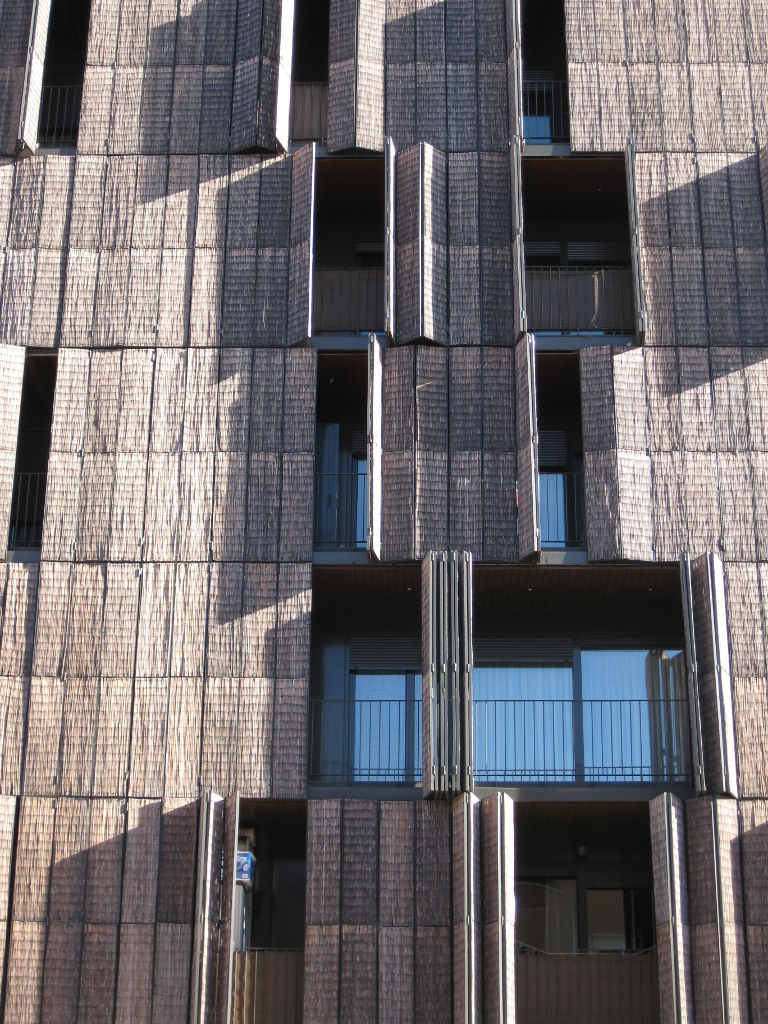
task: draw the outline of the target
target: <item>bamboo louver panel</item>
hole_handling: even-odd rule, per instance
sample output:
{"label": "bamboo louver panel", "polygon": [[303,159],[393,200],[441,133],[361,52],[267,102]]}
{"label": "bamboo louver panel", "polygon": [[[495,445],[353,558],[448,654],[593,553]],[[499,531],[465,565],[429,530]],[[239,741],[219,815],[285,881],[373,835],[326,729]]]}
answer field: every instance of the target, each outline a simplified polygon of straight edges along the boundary
{"label": "bamboo louver panel", "polygon": [[151,985],[146,983],[146,979],[151,978],[154,956],[154,924],[133,924],[121,923],[119,935],[119,951],[116,1008],[115,1020],[149,1022],[151,1018]]}
{"label": "bamboo louver panel", "polygon": [[131,714],[131,682],[127,679],[103,679],[101,683],[96,735],[93,782],[93,794],[105,796],[123,791],[128,765],[128,755]]}
{"label": "bamboo louver panel", "polygon": [[321,1024],[339,1019],[339,989],[340,925],[316,925],[308,924],[306,928],[304,955],[304,1002],[302,1018],[305,1024]]}
{"label": "bamboo louver panel", "polygon": [[168,679],[144,679],[136,678],[134,688],[130,767],[130,794],[136,797],[160,797],[163,791],[168,697]]}
{"label": "bamboo louver panel", "polygon": [[32,667],[32,657],[39,582],[39,567],[33,564],[8,563],[5,576],[1,578],[0,593],[3,597],[0,624],[2,632],[0,639],[0,675],[30,675]]}
{"label": "bamboo louver panel", "polygon": [[162,824],[162,806],[160,800],[148,800],[130,799],[128,803],[127,825],[121,911],[120,918],[122,925],[151,925],[155,918],[159,854]]}
{"label": "bamboo louver panel", "polygon": [[381,0],[335,0],[330,6],[329,82],[328,105],[328,151],[337,151],[357,148],[381,151],[383,147],[384,97],[384,35],[385,3]]}
{"label": "bamboo louver panel", "polygon": [[482,951],[481,838],[481,803],[473,793],[466,793],[452,803],[452,835],[453,959],[453,995],[454,1019],[478,1020],[482,1017],[483,1001],[482,997],[483,967]]}
{"label": "bamboo louver panel", "polygon": [[342,804],[337,800],[309,800],[307,807],[307,863],[306,916],[308,925],[315,926],[339,924],[341,902]]}
{"label": "bamboo louver panel", "polygon": [[287,344],[299,343],[313,335],[312,319],[313,313],[312,299],[315,203],[315,172],[316,148],[314,143],[295,152],[291,159],[292,174],[291,187],[290,250],[286,336]]}
{"label": "bamboo louver panel", "polygon": [[343,882],[341,905],[341,919],[343,924],[363,925],[375,923],[377,915],[376,897],[378,862],[371,854],[377,847],[378,813],[376,803],[369,801],[348,800],[343,803],[342,828],[342,860],[341,867]]}
{"label": "bamboo louver panel", "polygon": [[430,550],[445,550],[448,544],[448,356],[444,349],[418,346],[416,350],[416,397],[415,410],[416,426],[415,549],[418,558]]}
{"label": "bamboo louver panel", "polygon": [[86,1024],[98,1024],[105,1014],[111,1016],[113,1011],[117,944],[117,927],[109,925],[86,924],[83,931],[82,948],[82,965],[80,977],[80,992],[78,1010],[78,1020]]}
{"label": "bamboo louver panel", "polygon": [[84,921],[88,851],[90,837],[89,818],[89,802],[83,799],[62,798],[56,802],[55,824],[48,913],[51,921],[61,923],[75,923]]}
{"label": "bamboo louver panel", "polygon": [[503,1024],[514,1019],[515,995],[514,919],[514,876],[515,872],[514,807],[509,796],[497,794],[483,800],[481,806],[482,860],[483,988],[484,1019],[490,1024]]}
{"label": "bamboo louver panel", "polygon": [[10,938],[7,968],[7,986],[5,996],[5,1015],[9,1018],[24,1024],[32,1024],[40,1019],[47,928],[44,923],[37,921],[24,921],[15,916],[10,927]]}
{"label": "bamboo louver panel", "polygon": [[59,792],[66,795],[81,796],[90,795],[98,710],[98,686],[96,678],[82,679],[69,677],[66,681],[62,713],[61,750],[61,762]]}
{"label": "bamboo louver panel", "polygon": [[54,795],[57,790],[59,762],[59,746],[61,733],[64,695],[64,685],[61,679],[40,677],[33,675],[30,681],[26,749],[23,785],[25,793],[32,795]]}
{"label": "bamboo louver panel", "polygon": [[414,879],[414,860],[413,847],[414,825],[414,805],[410,801],[381,802],[379,811],[378,880],[379,904],[380,942],[389,931],[396,929],[410,932],[414,919],[413,891]]}
{"label": "bamboo louver panel", "polygon": [[[286,715],[285,684],[280,682],[277,687],[269,680],[242,677],[240,681],[238,704],[239,708],[236,743],[238,755],[234,785],[244,796],[258,798],[267,796],[273,792],[273,780],[275,776],[275,764],[281,755],[279,750],[273,762],[272,751],[273,734],[280,726],[280,733],[275,739],[282,740]],[[280,721],[274,721],[273,710],[277,691]],[[280,770],[284,770],[289,764],[280,764]],[[303,772],[304,766],[303,762],[299,768]]]}
{"label": "bamboo louver panel", "polygon": [[456,346],[477,344],[477,324],[480,319],[480,286],[479,159],[476,153],[451,153],[448,157],[448,172],[449,180],[448,201],[449,247],[448,254],[450,307],[449,311],[451,343]]}
{"label": "bamboo louver panel", "polygon": [[192,940],[192,930],[189,924],[171,924],[159,923],[157,927],[154,966],[154,985],[152,1007],[152,1020],[172,1024],[186,1024],[188,1017],[188,1009],[190,974],[190,956]]}
{"label": "bamboo louver panel", "polygon": [[384,351],[382,399],[383,482],[382,489],[382,539],[384,559],[410,558],[413,550],[414,508],[414,468],[413,449],[415,437],[415,349],[411,347],[391,347]]}
{"label": "bamboo louver panel", "polygon": [[707,973],[715,982],[705,995],[694,988],[695,1008],[699,1019],[712,1013],[738,1019],[747,1004],[747,984],[742,923],[744,918],[741,860],[738,851],[738,814],[736,804],[728,799],[704,798],[687,801],[685,806],[687,839],[691,954],[694,963],[706,964]]}

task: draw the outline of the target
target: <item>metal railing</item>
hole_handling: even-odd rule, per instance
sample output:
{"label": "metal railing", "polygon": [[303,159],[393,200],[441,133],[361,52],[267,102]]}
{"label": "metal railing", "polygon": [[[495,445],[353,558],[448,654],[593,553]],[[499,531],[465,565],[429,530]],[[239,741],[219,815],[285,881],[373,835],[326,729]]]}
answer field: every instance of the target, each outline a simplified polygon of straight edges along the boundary
{"label": "metal railing", "polygon": [[317,550],[350,550],[365,549],[367,544],[367,471],[363,471],[361,466],[361,472],[343,473],[319,472],[315,474],[314,545]]}
{"label": "metal railing", "polygon": [[517,945],[516,999],[518,1024],[659,1024],[658,962],[655,948],[641,951],[582,953],[546,953],[528,946]]}
{"label": "metal railing", "polygon": [[40,118],[38,126],[38,143],[42,146],[66,146],[73,145],[77,142],[82,96],[82,84],[78,82],[73,83],[44,85],[42,91]]}
{"label": "metal railing", "polygon": [[542,81],[523,79],[523,130],[525,141],[534,144],[553,144],[568,143],[570,138],[568,96],[568,81]]}
{"label": "metal railing", "polygon": [[43,472],[31,473],[24,472],[15,474],[12,494],[8,549],[32,549],[41,548],[47,473]]}
{"label": "metal railing", "polygon": [[632,277],[630,267],[532,267],[525,268],[525,280],[528,326],[531,331],[595,331],[611,333],[633,333],[634,327]]}
{"label": "metal railing", "polygon": [[313,321],[315,330],[327,332],[335,331],[356,333],[368,331],[382,331],[385,325],[384,268],[348,268],[328,269],[322,268],[314,271],[314,312]]}
{"label": "metal railing", "polygon": [[[688,784],[691,778],[688,700],[556,700],[536,699],[528,700],[474,700],[474,771],[476,783],[488,785],[618,783]],[[310,711],[310,781],[333,783],[418,783],[422,774],[421,700],[313,700]]]}
{"label": "metal railing", "polygon": [[584,481],[583,472],[578,471],[565,472],[543,470],[539,475],[541,535],[543,547],[553,549],[585,547]]}
{"label": "metal railing", "polygon": [[691,761],[688,700],[651,700],[613,699],[593,700],[504,699],[500,700],[475,700],[474,705],[474,778],[481,783],[508,785],[527,783],[689,783],[691,779]]}
{"label": "metal railing", "polygon": [[292,85],[291,142],[324,141],[327,136],[328,83],[297,82]]}
{"label": "metal railing", "polygon": [[232,1024],[300,1024],[303,1018],[304,950],[286,949],[245,949],[234,951]]}
{"label": "metal railing", "polygon": [[315,700],[310,701],[310,781],[334,782],[342,784],[361,783],[419,783],[422,775],[422,700]]}

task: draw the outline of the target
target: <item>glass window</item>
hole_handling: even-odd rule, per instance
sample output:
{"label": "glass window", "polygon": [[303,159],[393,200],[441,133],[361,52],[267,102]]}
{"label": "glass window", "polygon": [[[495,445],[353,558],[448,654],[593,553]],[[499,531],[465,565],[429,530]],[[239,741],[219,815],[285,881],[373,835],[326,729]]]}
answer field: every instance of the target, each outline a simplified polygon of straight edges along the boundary
{"label": "glass window", "polygon": [[588,781],[682,781],[690,777],[690,758],[687,689],[684,656],[680,650],[637,649],[633,650],[584,650],[581,654],[583,717],[584,771]]}
{"label": "glass window", "polygon": [[588,889],[587,894],[587,928],[588,948],[589,952],[636,950],[649,948],[655,941],[653,923],[652,898],[650,888],[626,888],[622,889]]}
{"label": "glass window", "polygon": [[350,676],[351,699],[348,709],[348,764],[351,770],[351,782],[413,782],[421,775],[421,675],[417,673],[357,673]]}
{"label": "glass window", "polygon": [[515,887],[516,909],[516,940],[524,945],[549,953],[572,953],[577,951],[577,879],[562,879],[542,877],[518,880]]}
{"label": "glass window", "polygon": [[497,667],[475,667],[473,673],[475,774],[478,781],[520,781],[573,780],[574,770],[573,671],[571,666],[560,662]]}

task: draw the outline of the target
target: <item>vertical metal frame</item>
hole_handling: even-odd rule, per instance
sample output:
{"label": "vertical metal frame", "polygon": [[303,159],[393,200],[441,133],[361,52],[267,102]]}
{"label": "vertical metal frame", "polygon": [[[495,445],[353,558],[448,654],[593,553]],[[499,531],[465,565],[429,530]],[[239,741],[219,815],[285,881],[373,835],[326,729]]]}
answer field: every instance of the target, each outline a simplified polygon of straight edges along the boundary
{"label": "vertical metal frame", "polygon": [[636,183],[636,157],[634,141],[630,136],[627,142],[625,153],[625,164],[632,266],[635,309],[635,332],[637,344],[643,344],[645,337],[646,321],[645,297],[643,284],[639,232],[639,218]]}
{"label": "vertical metal frame", "polygon": [[739,792],[736,765],[736,749],[733,713],[733,703],[727,621],[724,572],[722,561],[713,551],[706,553],[706,575],[709,617],[713,648],[713,656],[716,691],[715,695],[720,759],[721,787],[723,792],[737,797]]}
{"label": "vertical metal frame", "polygon": [[[223,797],[209,791],[200,798],[198,837],[196,901],[190,1020],[195,1024],[207,1024],[214,1019],[216,992],[215,979],[212,992],[208,990],[208,978],[212,968],[210,961],[218,947],[219,888],[221,881],[221,868],[223,849],[216,818],[223,813]],[[217,920],[216,937],[210,934],[211,921]]]}
{"label": "vertical metal frame", "polygon": [[518,137],[513,137],[510,144],[510,172],[512,195],[513,235],[512,269],[513,275],[513,296],[515,319],[515,341],[521,339],[527,333],[527,304],[525,284],[525,261],[523,231],[524,219],[522,185],[522,161],[521,157],[522,139]]}
{"label": "vertical metal frame", "polygon": [[220,1024],[230,1024],[232,1016],[234,961],[233,913],[236,878],[237,843],[239,831],[239,793],[235,792],[225,799],[224,838],[222,857],[222,907],[221,936],[219,957],[217,994],[226,1000],[224,1005],[217,1005],[216,1021]]}
{"label": "vertical metal frame", "polygon": [[382,485],[382,414],[383,358],[382,343],[375,333],[369,334],[368,356],[368,398],[367,421],[368,434],[367,445],[368,476],[367,499],[367,550],[370,559],[379,561],[381,556]]}
{"label": "vertical metal frame", "polygon": [[694,780],[697,793],[705,793],[706,783],[703,754],[701,712],[699,701],[698,678],[695,645],[694,605],[691,561],[688,553],[682,553],[680,563],[682,599],[683,603],[689,708],[694,776]]}
{"label": "vertical metal frame", "polygon": [[538,437],[536,391],[536,359],[535,340],[533,335],[526,335],[517,345],[515,351],[516,398],[517,410],[517,473],[519,558],[524,559],[538,558],[541,552],[540,507],[538,459]]}
{"label": "vertical metal frame", "polygon": [[461,683],[460,687],[461,743],[461,787],[466,793],[474,790],[473,714],[473,650],[472,641],[473,619],[473,590],[472,585],[473,565],[471,552],[463,552],[460,556],[459,570],[460,598],[460,643],[459,652]]}
{"label": "vertical metal frame", "polygon": [[422,785],[424,797],[439,791],[438,756],[439,692],[438,687],[438,612],[436,605],[438,569],[436,553],[429,551],[422,561],[421,578],[422,620]]}
{"label": "vertical metal frame", "polygon": [[387,137],[385,147],[385,289],[385,329],[389,338],[393,339],[395,335],[395,224],[396,149],[391,137]]}
{"label": "vertical metal frame", "polygon": [[18,141],[20,149],[35,153],[38,147],[38,133],[42,96],[42,87],[50,16],[51,0],[33,0],[23,94],[18,134]]}

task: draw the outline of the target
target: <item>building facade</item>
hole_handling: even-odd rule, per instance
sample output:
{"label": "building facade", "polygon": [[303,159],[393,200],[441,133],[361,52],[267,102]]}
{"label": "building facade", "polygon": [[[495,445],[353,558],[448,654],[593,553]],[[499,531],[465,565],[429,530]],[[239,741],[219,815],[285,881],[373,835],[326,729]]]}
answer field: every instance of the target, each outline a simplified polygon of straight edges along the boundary
{"label": "building facade", "polygon": [[360,1022],[729,1024],[768,1021],[768,412],[768,8],[758,0],[0,0],[0,536],[6,546],[0,581],[0,1017],[7,1022]]}

